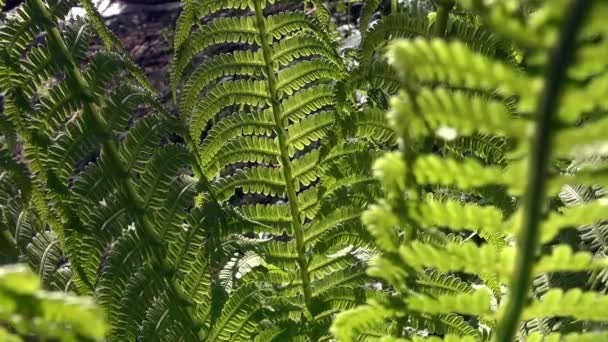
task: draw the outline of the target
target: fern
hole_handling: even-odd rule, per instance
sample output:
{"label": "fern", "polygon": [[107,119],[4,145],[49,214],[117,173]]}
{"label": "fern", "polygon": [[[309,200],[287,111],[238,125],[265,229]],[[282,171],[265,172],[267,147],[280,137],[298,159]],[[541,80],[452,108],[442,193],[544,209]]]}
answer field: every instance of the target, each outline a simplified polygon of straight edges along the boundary
{"label": "fern", "polygon": [[[348,186],[367,179],[371,186],[378,187],[373,180],[358,169],[343,170],[350,181],[338,183],[334,168],[353,162],[368,152],[365,144],[392,143],[392,134],[381,116],[360,114],[358,119],[348,125],[335,109],[340,103],[335,98],[334,81],[344,79],[346,70],[330,40],[325,19],[297,12],[264,15],[273,8],[261,0],[242,3],[225,3],[207,8],[199,17],[230,8],[244,10],[241,16],[214,19],[178,39],[173,68],[173,84],[180,100],[182,115],[188,123],[192,150],[198,152],[202,176],[210,180],[209,195],[224,204],[231,203],[232,209],[248,223],[221,233],[221,240],[232,240],[236,234],[267,234],[266,240],[254,241],[227,263],[224,272],[231,287],[248,286],[253,283],[267,283],[273,290],[269,305],[274,306],[287,301],[291,303],[287,311],[265,316],[258,324],[277,324],[271,332],[251,331],[260,340],[305,338],[314,341],[328,336],[327,329],[334,313],[359,303],[364,295],[345,302],[335,297],[358,289],[368,281],[363,271],[365,251],[371,252],[369,239],[352,239],[360,229],[359,214],[370,197],[365,195],[356,201],[342,194]],[[244,48],[211,58],[197,65],[191,63],[195,55],[226,43],[242,43]],[[270,204],[249,205],[236,202],[235,194],[242,193],[267,197]],[[185,11],[178,21],[181,34],[191,30],[197,20]],[[228,275],[237,272],[242,280]],[[253,268],[248,260],[256,260]],[[240,165],[248,166],[231,171]]]}
{"label": "fern", "polygon": [[[393,2],[390,13],[372,22],[380,1],[366,2],[360,22],[361,45],[338,50],[330,12],[322,1],[312,1],[314,10],[277,12],[274,0],[186,0],[176,28],[170,84],[180,114],[166,112],[140,69],[131,61],[89,0],[82,1],[89,18],[62,23],[70,2],[29,0],[7,18],[0,29],[0,90],[5,105],[0,120],[0,263],[24,263],[41,278],[40,286],[23,285],[33,276],[22,268],[0,275],[0,301],[8,303],[9,312],[0,310],[0,336],[6,340],[35,335],[67,340],[234,341],[370,341],[604,340],[606,310],[589,310],[591,304],[606,302],[605,145],[605,62],[598,57],[605,49],[604,4],[595,3],[586,23],[576,23],[588,9],[568,6],[569,1],[496,4],[478,1],[433,0],[434,12],[427,14],[416,5]],[[70,295],[50,295],[39,288],[90,296],[105,314]],[[65,297],[82,305],[67,305],[57,310],[67,316],[47,315]],[[103,51],[88,51],[90,39],[97,36],[105,44]],[[132,118],[135,109],[146,111],[142,118]],[[568,50],[575,57],[561,61]]]}
{"label": "fern", "polygon": [[[362,218],[382,253],[371,261],[368,273],[378,278],[395,293],[390,301],[371,300],[365,305],[338,315],[331,330],[340,341],[367,340],[365,331],[372,327],[381,331],[380,335],[407,338],[410,330],[430,326],[430,322],[449,314],[462,319],[463,330],[438,329],[431,332],[441,337],[454,332],[460,339],[508,341],[519,331],[518,340],[586,338],[582,336],[559,337],[553,331],[569,332],[568,324],[583,322],[578,327],[596,339],[592,321],[604,320],[600,310],[583,309],[582,300],[601,301],[602,295],[591,291],[593,287],[579,283],[557,282],[558,277],[573,273],[591,280],[605,268],[605,255],[583,250],[575,252],[565,238],[569,227],[598,227],[604,218],[602,193],[598,196],[590,186],[604,183],[599,172],[583,176],[584,170],[595,170],[602,162],[568,170],[557,163],[549,170],[549,147],[555,142],[552,157],[574,160],[596,156],[603,138],[592,132],[601,126],[601,119],[574,126],[581,114],[603,106],[593,98],[593,91],[574,86],[564,88],[562,97],[557,96],[569,70],[586,63],[578,56],[571,68],[565,59],[575,42],[599,31],[583,26],[582,18],[591,4],[574,1],[571,10],[558,12],[568,2],[540,4],[536,12],[523,20],[503,5],[487,7],[479,2],[467,4],[480,11],[480,18],[498,35],[511,40],[534,60],[534,67],[514,66],[503,44],[477,44],[462,37],[449,35],[451,1],[439,1],[432,35],[446,36],[445,40],[425,38],[424,25],[404,24],[410,30],[402,36],[410,39],[392,43],[387,57],[400,74],[404,89],[393,98],[388,116],[401,142],[401,151],[387,154],[375,163],[375,174],[382,181],[385,198],[369,208]],[[454,276],[460,281],[481,289],[473,291],[462,288],[452,292],[438,282],[423,286],[420,280],[429,271]],[[461,152],[467,137],[504,140],[499,151],[483,155],[479,145],[467,153]],[[550,208],[548,202],[561,189],[566,208]],[[542,325],[549,327],[534,333],[518,326]],[[528,289],[534,276],[539,293],[530,297]],[[560,38],[552,58],[541,58]],[[518,204],[513,206],[497,200],[505,197]],[[462,242],[463,230],[473,241]],[[558,111],[561,105],[584,102]],[[596,3],[593,11],[603,11],[603,5]],[[589,78],[599,80],[601,76],[590,73]],[[567,291],[567,285],[584,287]],[[586,23],[593,28],[593,14]],[[476,35],[476,42],[483,42],[483,35]],[[533,121],[538,122],[532,136]],[[589,41],[581,51],[594,44]],[[457,26],[465,21],[453,21]]]}

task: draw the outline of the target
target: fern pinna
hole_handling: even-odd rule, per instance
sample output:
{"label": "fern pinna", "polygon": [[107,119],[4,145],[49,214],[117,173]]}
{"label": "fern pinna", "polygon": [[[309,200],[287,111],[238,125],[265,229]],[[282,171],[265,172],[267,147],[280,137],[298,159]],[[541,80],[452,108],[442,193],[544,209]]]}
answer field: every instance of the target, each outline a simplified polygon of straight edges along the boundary
{"label": "fern pinna", "polygon": [[[328,327],[334,314],[363,300],[369,291],[360,286],[367,282],[364,264],[372,250],[371,241],[360,224],[359,215],[363,207],[380,190],[371,175],[369,166],[378,148],[392,144],[393,133],[383,126],[383,118],[372,112],[343,113],[336,110],[339,99],[334,83],[346,77],[346,70],[321,17],[294,11],[275,13],[273,4],[260,0],[246,1],[187,2],[177,24],[172,80],[182,116],[187,122],[192,151],[197,155],[199,177],[209,180],[204,201],[216,201],[242,219],[235,224],[222,224],[217,239],[216,249],[226,261],[218,280],[228,291],[236,283],[238,287],[266,289],[265,304],[274,309],[259,316],[261,331],[250,333],[259,341],[316,340],[328,339]],[[230,52],[210,55],[201,63],[196,63],[196,56],[222,50],[229,43]],[[206,21],[205,17],[223,12],[228,15]],[[245,331],[237,330],[245,341],[249,338]],[[237,336],[229,330],[221,334]]]}
{"label": "fern pinna", "polygon": [[[368,273],[386,282],[387,291],[367,304],[339,315],[331,329],[340,341],[366,340],[386,336],[387,340],[423,340],[426,333],[436,340],[481,341],[540,340],[593,341],[606,339],[605,326],[607,312],[592,303],[604,303],[606,258],[598,249],[606,210],[603,196],[604,170],[602,152],[596,148],[605,145],[603,103],[595,94],[604,92],[605,64],[591,54],[604,46],[605,30],[599,25],[607,8],[603,2],[571,1],[543,1],[526,16],[520,11],[529,5],[513,6],[513,2],[488,5],[480,1],[458,2],[479,14],[482,21],[497,34],[515,42],[514,60],[496,59],[473,44],[455,39],[412,38],[391,44],[388,60],[399,70],[405,87],[392,101],[388,117],[400,138],[402,151],[386,153],[373,167],[385,190],[385,198],[369,208],[362,218],[383,253],[372,260]],[[506,140],[504,158],[499,161],[483,155],[455,153],[445,146],[456,137],[479,135]],[[437,0],[451,10],[454,2]],[[555,199],[559,193],[566,206]]]}

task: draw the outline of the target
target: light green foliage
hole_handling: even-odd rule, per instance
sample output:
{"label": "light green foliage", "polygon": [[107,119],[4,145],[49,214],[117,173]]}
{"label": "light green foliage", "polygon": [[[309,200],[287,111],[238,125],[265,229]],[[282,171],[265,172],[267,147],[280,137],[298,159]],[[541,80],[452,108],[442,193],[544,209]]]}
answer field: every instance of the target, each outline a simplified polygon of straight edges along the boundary
{"label": "light green foliage", "polygon": [[[513,279],[521,279],[516,256],[519,252],[517,236],[527,234],[528,226],[521,226],[527,209],[522,200],[536,185],[526,183],[527,175],[537,170],[528,168],[532,138],[539,128],[534,126],[540,100],[549,86],[542,72],[551,67],[547,54],[558,39],[569,1],[547,1],[531,7],[529,14],[520,14],[517,0],[490,4],[458,2],[447,22],[472,23],[466,16],[459,20],[456,15],[475,8],[486,30],[513,42],[513,54],[525,51],[526,63],[519,63],[502,49],[509,44],[475,44],[483,40],[483,35],[459,36],[447,26],[443,32],[428,30],[415,17],[401,25],[404,39],[390,44],[387,56],[402,80],[402,90],[392,98],[388,118],[400,138],[400,152],[391,152],[375,162],[374,173],[383,185],[385,196],[363,214],[363,220],[382,253],[371,260],[367,273],[382,280],[392,295],[390,300],[369,300],[368,304],[338,315],[332,327],[333,335],[341,341],[417,339],[416,334],[426,332],[443,336],[450,333],[477,341],[497,339],[497,327],[512,317],[506,315]],[[595,90],[568,80],[555,115],[552,159],[548,173],[542,179],[547,185],[539,231],[539,244],[535,245],[530,273],[535,279],[531,296],[525,298],[517,340],[568,340],[600,339],[605,320],[602,310],[593,308],[604,300],[606,256],[596,248],[603,246],[605,211],[603,161],[603,100],[595,99]],[[578,80],[585,79],[600,86],[604,68],[585,52],[605,44],[586,38],[603,37],[604,31],[593,24],[596,13],[588,20],[579,37],[580,49],[567,73]],[[420,286],[429,270],[453,277],[475,288],[451,290],[438,281]],[[463,150],[468,145],[479,151],[483,146],[463,144],[462,140],[483,137],[484,145],[501,138],[500,152],[479,153]],[[593,12],[605,12],[606,6],[596,1]],[[447,317],[460,317],[458,328]],[[371,29],[364,39],[369,39],[380,29]],[[587,57],[593,67],[585,68]],[[577,330],[583,335],[566,335]],[[561,201],[550,203],[559,194]],[[435,26],[440,19],[434,14]],[[563,338],[552,332],[563,332]]]}
{"label": "light green foliage", "polygon": [[5,341],[26,341],[25,337],[34,334],[44,339],[51,338],[60,341],[103,341],[107,330],[103,312],[100,308],[95,306],[90,298],[78,297],[60,293],[42,291],[39,279],[25,265],[0,266],[0,320],[3,326],[0,330],[0,340]]}

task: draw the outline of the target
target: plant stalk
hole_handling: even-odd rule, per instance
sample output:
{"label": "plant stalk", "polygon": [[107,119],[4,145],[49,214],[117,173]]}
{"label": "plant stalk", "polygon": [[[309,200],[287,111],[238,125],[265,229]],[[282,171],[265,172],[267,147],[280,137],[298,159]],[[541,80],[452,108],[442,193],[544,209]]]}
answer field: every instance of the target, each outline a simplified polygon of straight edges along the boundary
{"label": "plant stalk", "polygon": [[303,227],[301,221],[301,214],[299,208],[297,194],[293,185],[293,173],[291,163],[289,156],[286,131],[281,118],[281,108],[276,88],[277,80],[272,65],[272,53],[268,38],[265,20],[262,9],[258,0],[254,1],[257,22],[264,58],[273,115],[276,125],[280,151],[280,158],[292,220],[292,229],[296,239],[296,247],[298,256],[297,260],[302,280],[302,285],[304,297],[307,308],[311,315],[312,299],[312,291],[307,261]]}
{"label": "plant stalk", "polygon": [[[398,0],[392,0],[391,3],[391,14],[395,14],[399,12],[399,9]],[[350,5],[350,2],[349,3]]]}
{"label": "plant stalk", "polygon": [[528,190],[524,205],[523,226],[525,230],[519,235],[517,243],[518,249],[515,268],[515,275],[511,283],[509,299],[502,319],[497,329],[496,341],[503,342],[512,341],[517,333],[522,311],[527,300],[529,288],[532,278],[532,271],[539,243],[539,228],[543,209],[545,202],[546,180],[552,146],[552,131],[554,127],[554,115],[558,106],[562,88],[567,78],[567,69],[573,57],[573,53],[576,47],[576,38],[591,7],[592,1],[586,0],[573,0],[562,27],[558,42],[551,52],[549,63],[545,76],[544,88],[537,112],[536,133],[532,139],[532,152],[529,165]]}
{"label": "plant stalk", "polygon": [[440,37],[444,37],[446,34],[447,24],[449,19],[449,15],[450,11],[454,8],[455,4],[455,0],[437,0],[436,2],[437,14],[435,22],[434,31],[435,36]]}

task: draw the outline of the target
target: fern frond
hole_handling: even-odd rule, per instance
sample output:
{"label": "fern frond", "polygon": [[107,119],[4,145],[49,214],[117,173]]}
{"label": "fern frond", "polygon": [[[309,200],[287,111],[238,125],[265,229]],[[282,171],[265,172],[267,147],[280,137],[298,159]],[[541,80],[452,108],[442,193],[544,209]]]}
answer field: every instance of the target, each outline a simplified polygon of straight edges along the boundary
{"label": "fern frond", "polygon": [[[195,55],[214,44],[227,42],[234,43],[243,43],[250,44],[257,43],[256,29],[255,24],[255,17],[251,16],[245,16],[238,18],[229,17],[216,19],[195,32],[182,44],[176,44],[176,53],[171,70],[171,84],[174,90],[176,89],[178,80],[180,79],[184,70],[192,60]],[[178,36],[176,34],[176,41]]]}
{"label": "fern frond", "polygon": [[303,188],[309,186],[318,179],[321,173],[318,168],[319,154],[318,150],[313,150],[313,151],[293,160],[293,172],[294,186],[298,192]]}
{"label": "fern frond", "polygon": [[[259,232],[263,231],[279,235],[290,230],[290,223],[293,221],[287,205],[268,205],[256,204],[254,205],[244,206],[239,209],[246,217],[256,222],[262,223],[265,227],[254,226],[253,228]],[[269,229],[270,226],[274,229]]]}
{"label": "fern frond", "polygon": [[291,95],[303,87],[315,81],[339,80],[341,77],[339,67],[332,62],[325,59],[318,58],[314,58],[296,64],[293,66],[285,68],[279,71],[277,77],[277,91],[281,94]]}
{"label": "fern frond", "polygon": [[128,132],[124,142],[119,151],[122,159],[125,161],[126,171],[139,173],[144,171],[146,163],[150,158],[163,137],[168,131],[167,127],[157,118],[153,116],[147,116],[135,122],[132,128]]}
{"label": "fern frond", "polygon": [[553,248],[551,255],[542,257],[535,265],[533,270],[534,274],[537,274],[553,272],[572,272],[589,270],[589,271],[602,269],[608,267],[608,259],[604,258],[595,258],[591,253],[585,252],[580,252],[574,253],[570,247],[566,245],[558,245]]}
{"label": "fern frond", "polygon": [[[272,56],[273,64],[273,68],[276,70],[283,66],[287,66],[295,60],[304,57],[317,56],[321,56],[334,63],[336,68],[341,68],[342,60],[337,54],[335,50],[327,46],[326,42],[314,35],[307,34],[305,35],[296,35],[279,41],[274,44],[272,48],[273,52]],[[336,69],[338,72],[340,69]]]}
{"label": "fern frond", "polygon": [[313,295],[317,296],[331,289],[341,287],[354,288],[364,284],[369,280],[365,272],[365,268],[360,264],[354,264],[346,268],[344,268],[326,275],[320,279],[316,280],[313,285]]}
{"label": "fern frond", "polygon": [[290,120],[294,122],[305,117],[309,114],[333,104],[334,96],[333,89],[327,85],[319,85],[308,88],[297,93],[292,96],[285,99],[282,103],[283,108],[281,118],[283,120]]}
{"label": "fern frond", "polygon": [[[520,170],[515,166],[505,172],[502,168],[494,166],[484,166],[479,162],[469,159],[462,162],[447,158],[443,159],[437,156],[429,155],[417,159],[414,166],[414,171],[417,181],[422,184],[438,184],[446,186],[454,185],[461,189],[469,189],[494,184],[501,184],[513,186],[519,188],[521,185],[519,175]],[[438,172],[445,171],[445,173]]]}
{"label": "fern frond", "polygon": [[295,265],[298,258],[298,254],[296,250],[296,245],[294,239],[286,243],[272,241],[265,243],[258,247],[259,254],[263,256],[264,259],[271,263],[280,267],[286,268],[290,268]]}
{"label": "fern frond", "polygon": [[320,113],[308,116],[299,121],[296,122],[287,128],[287,143],[289,146],[289,152],[292,157],[297,151],[301,151],[312,143],[321,139],[325,136],[333,124],[335,119],[333,112],[320,112]]}
{"label": "fern frond", "polygon": [[264,65],[262,56],[260,52],[244,51],[235,51],[234,53],[228,54],[221,54],[211,58],[210,60],[197,66],[184,85],[182,91],[181,112],[188,113],[192,110],[201,91],[213,81],[220,79],[223,77],[235,75],[244,75],[253,76],[262,74]]}
{"label": "fern frond", "polygon": [[227,106],[236,105],[248,105],[260,107],[268,103],[269,99],[266,82],[254,81],[238,80],[240,81],[230,81],[221,83],[214,88],[200,101],[196,104],[190,117],[190,125],[189,129],[192,137],[199,137],[205,126],[222,110]]}
{"label": "fern frond", "polygon": [[410,213],[410,217],[420,223],[421,225],[429,228],[433,226],[444,227],[453,230],[467,229],[477,231],[482,231],[490,233],[501,232],[503,224],[503,216],[501,210],[492,206],[480,206],[473,204],[463,204],[457,201],[452,200],[448,200],[444,202],[430,197]]}
{"label": "fern frond", "polygon": [[410,309],[416,311],[433,315],[440,314],[456,313],[486,317],[492,313],[490,308],[491,292],[484,290],[479,290],[471,293],[443,295],[434,298],[423,295],[418,295],[410,296],[407,300]]}
{"label": "fern frond", "polygon": [[[525,136],[527,122],[514,119],[510,110],[503,102],[484,98],[458,91],[449,91],[444,88],[437,88],[432,90],[424,89],[418,94],[414,102],[404,101],[403,105],[396,105],[399,110],[410,109],[403,113],[395,112],[396,116],[400,114],[409,117],[416,117],[415,111],[410,106],[416,106],[416,110],[423,112],[426,125],[432,129],[437,130],[443,127],[449,127],[455,129],[458,135],[471,135],[475,133],[520,137]],[[426,126],[422,132],[417,132],[412,129],[410,131],[413,137],[420,136],[426,132]]]}
{"label": "fern frond", "polygon": [[282,196],[284,193],[285,183],[281,175],[281,171],[279,168],[257,167],[238,169],[233,176],[221,179],[214,184],[214,191],[219,198],[226,200],[233,196],[235,188],[240,187],[246,193],[257,193],[275,196],[277,195]]}
{"label": "fern frond", "polygon": [[528,341],[536,342],[545,341],[549,342],[558,341],[573,342],[577,341],[584,342],[589,342],[601,340],[607,338],[606,333],[598,332],[589,332],[587,333],[578,333],[562,334],[554,333],[546,335],[539,333],[533,333],[526,337]]}
{"label": "fern frond", "polygon": [[323,234],[327,233],[330,230],[335,227],[339,229],[345,227],[343,226],[357,222],[360,214],[359,210],[349,207],[344,207],[336,210],[325,216],[317,217],[314,223],[307,227],[305,233],[305,242],[315,245],[314,244],[319,241]]}
{"label": "fern frond", "polygon": [[[225,142],[243,135],[270,136],[273,131],[273,125],[272,113],[266,110],[254,113],[239,112],[217,122],[209,132],[203,141],[200,148],[203,152],[200,157],[200,161],[204,169],[214,161],[214,156],[220,152]],[[210,171],[205,173],[209,177],[213,176]]]}
{"label": "fern frond", "polygon": [[366,330],[371,330],[382,324],[386,318],[390,315],[389,311],[378,305],[367,305],[365,306],[360,306],[352,310],[342,313],[334,322],[331,329],[332,334],[338,339],[345,342],[357,341],[358,335],[363,334]]}
{"label": "fern frond", "polygon": [[[571,316],[577,319],[586,320],[590,320],[605,321],[607,315],[602,304],[608,299],[604,296],[593,292],[584,292],[579,289],[573,289],[566,292],[559,289],[549,290],[541,299],[534,302],[523,311],[523,319],[556,316]],[[591,310],[586,310],[592,306],[597,309]]]}
{"label": "fern frond", "polygon": [[473,292],[473,287],[468,283],[455,276],[429,269],[428,269],[416,279],[417,290],[426,295],[434,297],[442,295],[452,295],[462,293],[469,293]]}
{"label": "fern frond", "polygon": [[[471,51],[463,42],[454,42],[448,43],[438,40],[415,39],[410,41],[403,41],[395,45],[389,55],[389,61],[400,70],[407,70],[403,76],[408,79],[423,83],[432,83],[439,82],[452,86],[464,86],[471,89],[483,90],[491,93],[495,92],[506,97],[517,95],[525,95],[524,98],[530,98],[540,90],[540,80],[532,78],[508,65],[491,60],[481,54]],[[530,103],[519,103],[520,109],[524,110],[529,108]]]}
{"label": "fern frond", "polygon": [[213,329],[205,339],[211,341],[233,340],[240,341],[244,341],[251,340],[255,325],[264,317],[265,308],[261,305],[263,298],[269,296],[269,289],[257,285],[253,283],[248,283],[240,288],[232,294],[221,312]]}
{"label": "fern frond", "polygon": [[177,49],[185,42],[190,32],[191,28],[195,25],[196,21],[208,15],[225,8],[240,9],[252,9],[252,3],[248,0],[226,1],[225,0],[201,1],[190,0],[185,2],[184,10],[178,19],[176,27],[176,32],[174,40],[174,48]]}
{"label": "fern frond", "polygon": [[256,136],[243,136],[234,138],[228,141],[216,155],[212,156],[213,164],[207,167],[209,174],[213,174],[229,165],[244,162],[253,162],[267,164],[276,164],[280,154],[279,148],[276,139]]}
{"label": "fern frond", "polygon": [[476,274],[482,271],[508,276],[512,270],[513,260],[513,251],[508,252],[504,249],[499,251],[496,247],[489,245],[485,245],[478,247],[469,241],[461,244],[450,243],[442,247],[436,247],[417,241],[413,241],[410,246],[401,248],[400,253],[403,259],[411,266],[420,269],[424,266],[433,268],[442,272],[459,271]]}
{"label": "fern frond", "polygon": [[361,59],[364,65],[370,65],[374,52],[382,50],[380,46],[391,39],[402,38],[423,37],[428,34],[431,25],[427,18],[414,18],[405,13],[395,13],[381,19],[375,26],[365,33],[365,38],[362,42],[361,55]]}

